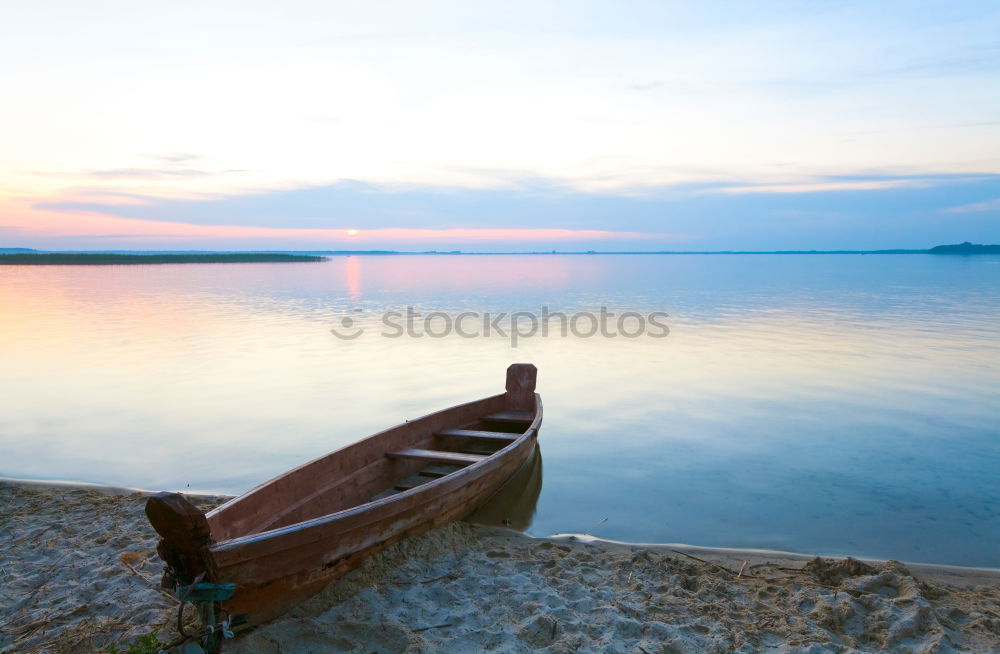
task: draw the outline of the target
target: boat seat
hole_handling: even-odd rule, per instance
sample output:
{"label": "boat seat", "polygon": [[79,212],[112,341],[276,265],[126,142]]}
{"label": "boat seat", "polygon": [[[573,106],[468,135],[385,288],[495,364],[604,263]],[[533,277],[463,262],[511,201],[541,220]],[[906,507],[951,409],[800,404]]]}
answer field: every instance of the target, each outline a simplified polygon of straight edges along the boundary
{"label": "boat seat", "polygon": [[470,439],[493,440],[512,442],[519,438],[521,434],[514,434],[503,432],[495,432],[478,430],[456,429],[445,429],[435,433],[438,436],[442,436],[461,437]]}
{"label": "boat seat", "polygon": [[459,453],[411,448],[407,448],[402,450],[386,453],[391,458],[396,458],[413,459],[454,464],[463,465],[471,465],[480,461],[488,457],[481,455],[465,454]]}
{"label": "boat seat", "polygon": [[526,424],[530,424],[534,417],[533,411],[503,411],[496,413],[487,415],[482,420],[503,423]]}
{"label": "boat seat", "polygon": [[424,476],[436,478],[442,477],[462,469],[464,467],[460,465],[436,464],[432,464],[420,470],[419,474]]}
{"label": "boat seat", "polygon": [[434,480],[434,477],[428,477],[417,475],[415,475],[401,481],[394,485],[394,490],[399,491],[403,491],[411,489]]}
{"label": "boat seat", "polygon": [[420,470],[420,474],[426,477],[446,477],[452,473],[460,470],[465,466],[450,465],[443,463],[432,463],[432,464]]}
{"label": "boat seat", "polygon": [[490,456],[496,453],[495,451],[482,450],[466,449],[461,449],[459,450],[455,450],[456,452],[464,454],[471,454],[485,456]]}

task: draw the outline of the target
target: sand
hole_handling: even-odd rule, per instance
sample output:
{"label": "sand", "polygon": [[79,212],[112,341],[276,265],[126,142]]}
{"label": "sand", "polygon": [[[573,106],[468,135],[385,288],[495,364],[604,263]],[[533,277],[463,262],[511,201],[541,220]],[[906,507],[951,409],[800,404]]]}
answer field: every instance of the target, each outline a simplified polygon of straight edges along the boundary
{"label": "sand", "polygon": [[[0,652],[98,652],[113,643],[125,644],[161,625],[165,633],[172,638],[177,602],[158,587],[163,569],[155,550],[157,536],[147,524],[143,509],[146,496],[123,489],[90,486],[85,489],[61,486],[0,482]],[[214,503],[209,497],[195,500],[204,507]]]}
{"label": "sand", "polygon": [[[668,546],[628,545],[577,537],[534,539],[506,529],[458,523],[393,546],[369,559],[360,568],[277,621],[238,635],[224,651],[257,654],[328,652],[731,652],[1000,652],[1000,575],[997,571],[811,558],[794,554]],[[157,587],[162,567],[155,554],[155,536],[144,520],[142,494],[115,495],[97,491],[0,483],[0,652],[88,652],[127,642],[159,626],[164,641],[172,635],[177,603]]]}

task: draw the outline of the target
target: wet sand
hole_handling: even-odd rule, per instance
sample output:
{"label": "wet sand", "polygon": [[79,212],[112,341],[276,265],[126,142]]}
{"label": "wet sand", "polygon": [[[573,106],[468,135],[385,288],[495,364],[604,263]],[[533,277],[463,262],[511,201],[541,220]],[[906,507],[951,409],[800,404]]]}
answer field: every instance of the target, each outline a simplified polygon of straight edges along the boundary
{"label": "wet sand", "polygon": [[[457,523],[391,547],[367,560],[361,567],[277,621],[239,635],[226,650],[262,654],[322,652],[705,652],[1000,651],[1000,571],[881,562],[817,559],[795,554],[658,545],[630,545],[572,536],[537,539],[506,529]],[[177,602],[158,587],[162,567],[155,553],[155,535],[144,519],[142,494],[107,488],[79,488],[0,482],[0,652],[89,652],[127,643],[157,627],[164,641],[173,637]],[[198,498],[205,508],[220,499]]]}

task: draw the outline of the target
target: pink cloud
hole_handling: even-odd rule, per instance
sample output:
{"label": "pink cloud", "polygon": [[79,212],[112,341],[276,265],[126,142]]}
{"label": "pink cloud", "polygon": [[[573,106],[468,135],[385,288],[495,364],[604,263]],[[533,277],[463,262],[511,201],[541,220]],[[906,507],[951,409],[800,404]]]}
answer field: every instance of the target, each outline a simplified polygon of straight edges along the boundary
{"label": "pink cloud", "polygon": [[412,242],[423,247],[431,244],[508,242],[513,243],[611,241],[633,241],[649,239],[682,241],[692,239],[684,235],[585,229],[549,228],[503,228],[481,227],[445,228],[388,228],[360,229],[349,226],[341,228],[294,228],[230,225],[201,225],[177,222],[153,221],[116,217],[95,213],[64,212],[34,208],[27,204],[8,205],[0,204],[0,227],[15,230],[23,237],[58,238],[107,238],[116,241],[160,241],[166,243],[182,239],[213,241],[249,240],[274,241],[293,239],[299,242],[310,242],[348,247],[394,242]]}

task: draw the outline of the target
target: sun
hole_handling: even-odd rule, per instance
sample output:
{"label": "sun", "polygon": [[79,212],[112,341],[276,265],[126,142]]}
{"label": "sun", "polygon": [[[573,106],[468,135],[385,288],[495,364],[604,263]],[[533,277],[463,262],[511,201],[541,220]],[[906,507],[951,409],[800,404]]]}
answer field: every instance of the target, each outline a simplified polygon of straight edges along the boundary
{"label": "sun", "polygon": [[353,229],[348,229],[346,230],[346,234],[351,237],[356,236],[360,233],[358,229],[355,229],[351,228]]}

